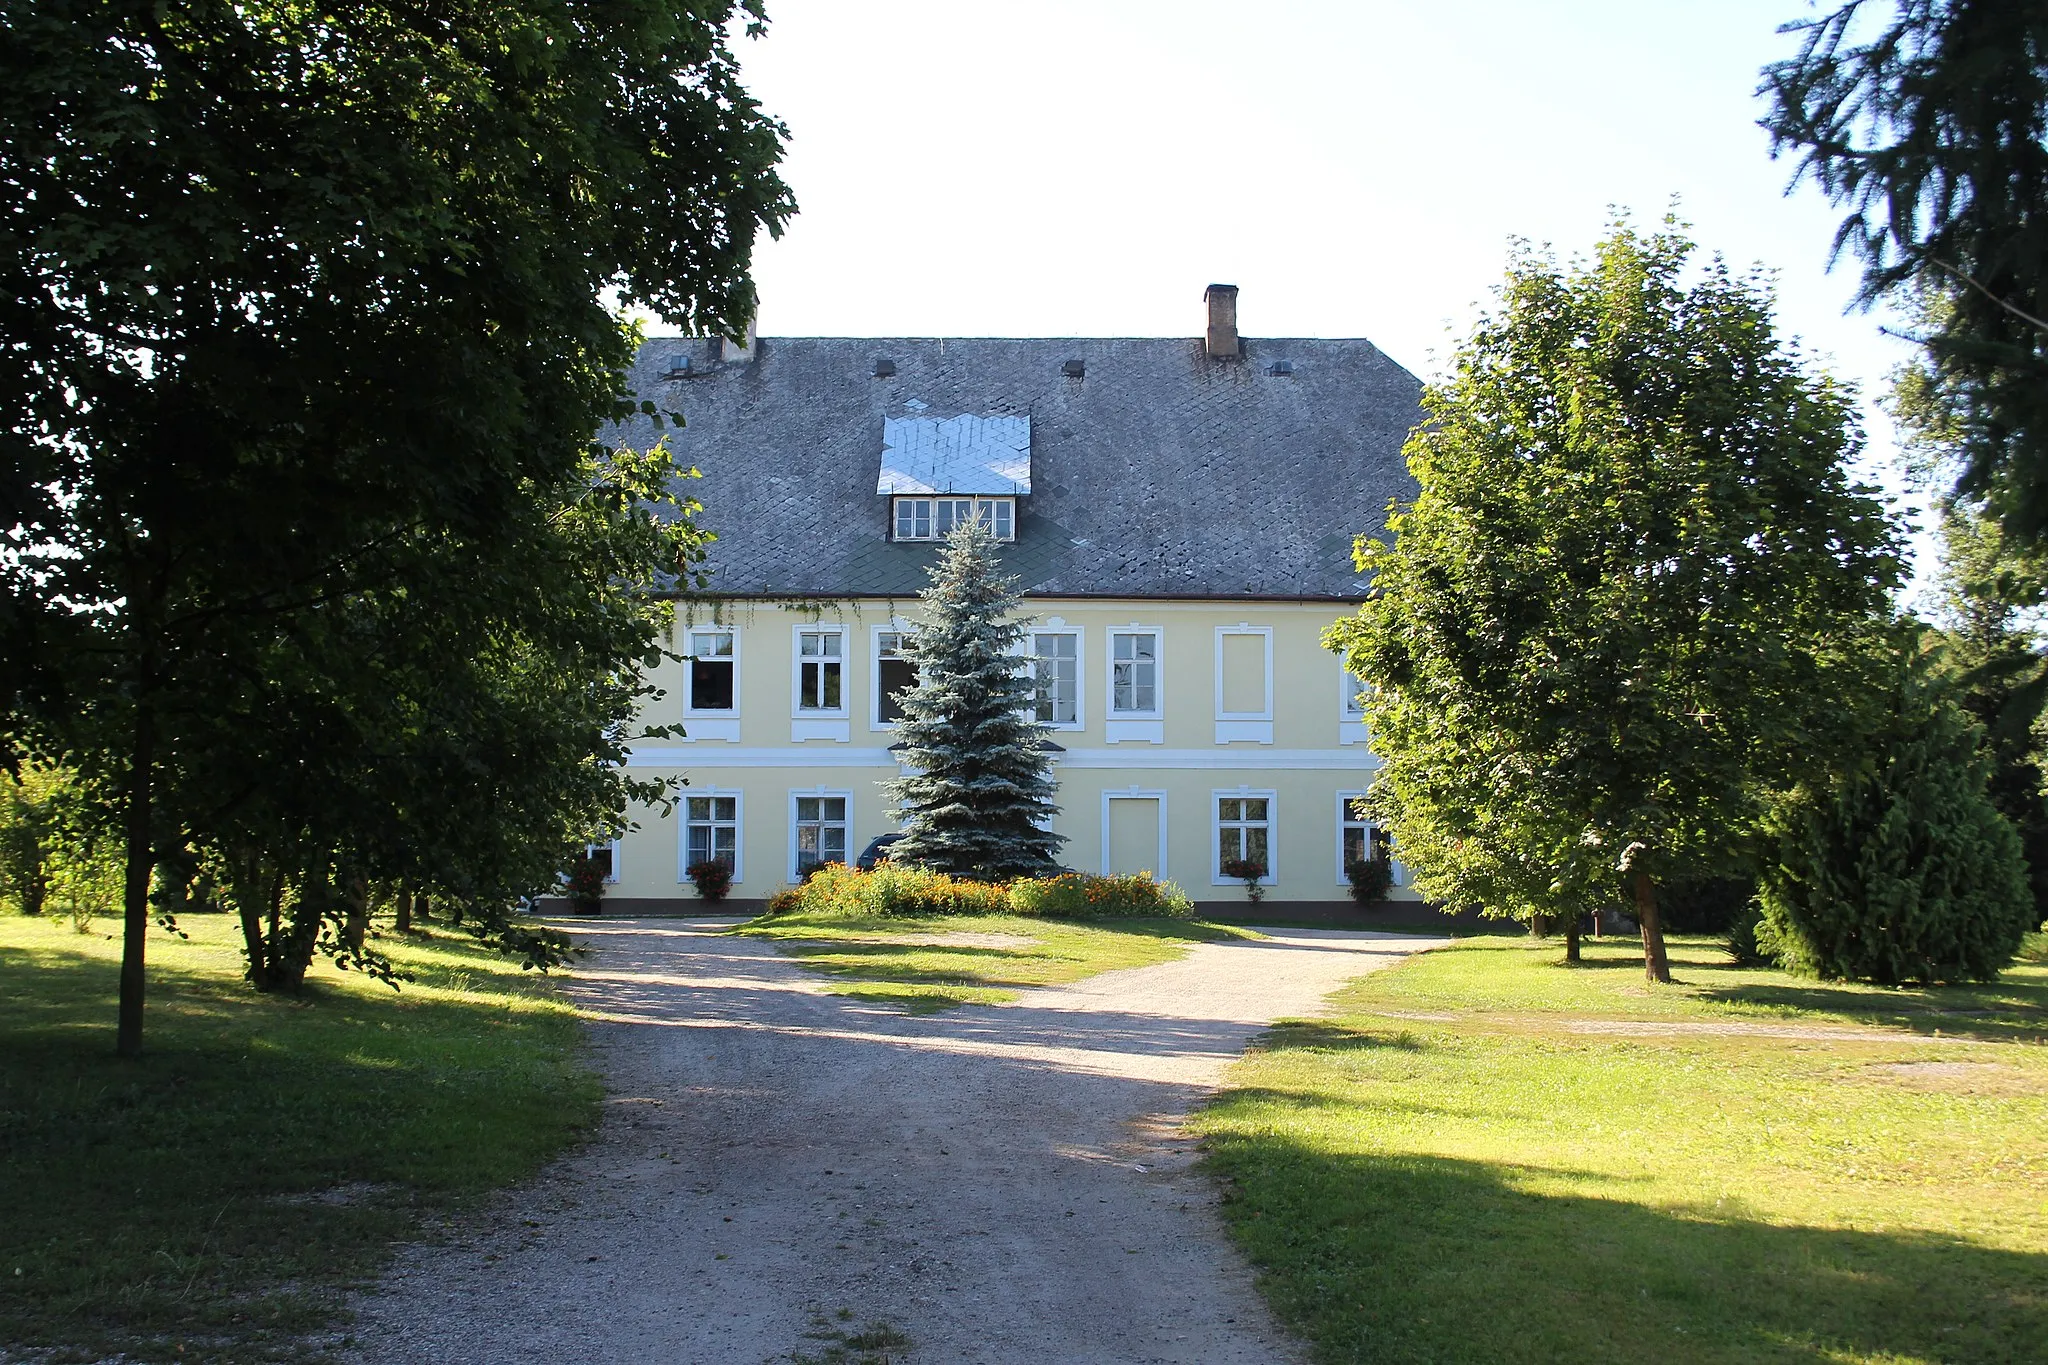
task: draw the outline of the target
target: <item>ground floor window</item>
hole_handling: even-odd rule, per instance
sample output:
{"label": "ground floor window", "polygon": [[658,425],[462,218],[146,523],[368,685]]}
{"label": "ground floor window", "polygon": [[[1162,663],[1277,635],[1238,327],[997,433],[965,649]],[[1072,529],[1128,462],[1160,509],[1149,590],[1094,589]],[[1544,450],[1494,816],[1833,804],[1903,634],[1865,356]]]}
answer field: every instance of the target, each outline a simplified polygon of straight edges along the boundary
{"label": "ground floor window", "polygon": [[737,795],[712,794],[689,795],[685,801],[685,833],[684,872],[687,879],[689,868],[710,861],[722,861],[735,880],[739,878],[739,799]]}
{"label": "ground floor window", "polygon": [[1269,880],[1274,873],[1271,853],[1272,811],[1273,797],[1269,794],[1220,794],[1216,795],[1216,861],[1211,878],[1218,883],[1243,877],[1243,866],[1250,865],[1263,869],[1261,876]]}
{"label": "ground floor window", "polygon": [[820,795],[796,795],[793,831],[793,877],[799,880],[821,864],[847,862],[847,797],[843,795]]}

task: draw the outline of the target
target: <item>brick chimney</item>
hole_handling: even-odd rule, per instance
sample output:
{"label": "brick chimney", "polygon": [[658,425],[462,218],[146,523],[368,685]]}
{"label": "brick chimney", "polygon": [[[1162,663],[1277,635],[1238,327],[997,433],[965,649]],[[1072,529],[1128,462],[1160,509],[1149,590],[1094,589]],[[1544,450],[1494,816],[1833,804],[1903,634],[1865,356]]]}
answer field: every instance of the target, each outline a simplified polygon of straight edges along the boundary
{"label": "brick chimney", "polygon": [[1237,324],[1237,286],[1224,284],[1210,284],[1205,291],[1208,321],[1205,342],[1206,353],[1211,357],[1237,359],[1241,354]]}

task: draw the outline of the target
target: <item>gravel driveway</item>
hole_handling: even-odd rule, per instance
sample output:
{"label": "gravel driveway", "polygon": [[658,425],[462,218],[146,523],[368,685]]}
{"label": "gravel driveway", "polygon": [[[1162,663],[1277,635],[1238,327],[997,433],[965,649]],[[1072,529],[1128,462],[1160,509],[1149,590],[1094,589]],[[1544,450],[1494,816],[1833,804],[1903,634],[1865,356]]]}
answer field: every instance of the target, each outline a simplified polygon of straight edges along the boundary
{"label": "gravel driveway", "polygon": [[1021,1002],[916,1017],[820,992],[819,980],[760,941],[722,935],[730,921],[646,920],[577,925],[598,951],[568,987],[588,1012],[611,1093],[600,1137],[440,1245],[407,1248],[379,1289],[357,1301],[356,1359],[367,1362],[654,1362],[683,1365],[838,1359],[831,1336],[886,1321],[909,1340],[887,1353],[893,1362],[1267,1362],[1299,1359],[1254,1294],[1250,1272],[1227,1245],[1208,1184],[1176,1125],[1265,1024],[1314,1012],[1336,986],[1440,940],[1336,931],[1271,930],[1269,941],[1200,945],[1179,962],[1100,975],[1070,987],[1030,991]]}

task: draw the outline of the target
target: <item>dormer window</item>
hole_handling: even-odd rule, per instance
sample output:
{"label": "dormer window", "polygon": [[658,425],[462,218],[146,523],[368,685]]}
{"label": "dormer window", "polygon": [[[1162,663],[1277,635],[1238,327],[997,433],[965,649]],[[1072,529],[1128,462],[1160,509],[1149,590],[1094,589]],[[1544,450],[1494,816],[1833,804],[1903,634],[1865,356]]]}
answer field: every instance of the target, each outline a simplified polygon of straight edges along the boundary
{"label": "dormer window", "polygon": [[959,525],[973,518],[998,541],[1015,540],[1015,499],[1008,497],[987,498],[912,496],[899,496],[894,499],[894,539],[898,541],[927,541],[944,539]]}

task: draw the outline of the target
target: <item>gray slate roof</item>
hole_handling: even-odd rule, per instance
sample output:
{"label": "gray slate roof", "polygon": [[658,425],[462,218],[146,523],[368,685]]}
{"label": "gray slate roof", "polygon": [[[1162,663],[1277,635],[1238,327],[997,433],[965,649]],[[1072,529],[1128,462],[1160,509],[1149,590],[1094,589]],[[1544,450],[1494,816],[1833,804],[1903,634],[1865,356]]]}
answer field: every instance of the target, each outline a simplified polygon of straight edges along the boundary
{"label": "gray slate roof", "polygon": [[[711,593],[729,596],[908,597],[924,586],[935,546],[890,542],[890,499],[876,494],[885,418],[1018,415],[1031,418],[1031,495],[1020,499],[1016,542],[1002,551],[1006,567],[1031,595],[1357,599],[1364,589],[1350,562],[1354,535],[1380,532],[1388,500],[1414,494],[1398,450],[1420,415],[1418,381],[1365,340],[1246,339],[1242,360],[1210,359],[1197,339],[924,339],[760,338],[745,358],[721,362],[718,341],[658,337],[644,344],[632,378],[639,396],[686,419],[671,446],[704,474],[689,490],[705,505],[701,522],[720,536],[710,548]],[[652,428],[641,418],[607,436],[650,443]],[[691,378],[664,379],[676,358],[689,358]],[[1080,378],[1062,372],[1070,360],[1083,362]],[[894,373],[877,377],[877,360],[893,362]],[[1292,375],[1272,374],[1275,362],[1291,362]]]}

